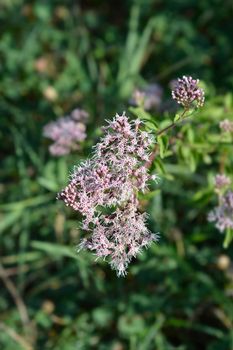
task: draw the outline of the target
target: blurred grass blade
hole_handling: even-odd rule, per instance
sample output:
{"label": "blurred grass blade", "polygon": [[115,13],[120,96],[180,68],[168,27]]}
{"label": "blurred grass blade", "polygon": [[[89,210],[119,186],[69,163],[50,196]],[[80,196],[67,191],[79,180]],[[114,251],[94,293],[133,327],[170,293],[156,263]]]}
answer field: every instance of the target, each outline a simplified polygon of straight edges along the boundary
{"label": "blurred grass blade", "polygon": [[67,246],[54,243],[43,242],[39,241],[32,241],[30,245],[31,245],[32,248],[40,250],[49,254],[57,258],[64,257],[68,257],[76,259],[78,259],[78,254],[75,253],[73,249]]}

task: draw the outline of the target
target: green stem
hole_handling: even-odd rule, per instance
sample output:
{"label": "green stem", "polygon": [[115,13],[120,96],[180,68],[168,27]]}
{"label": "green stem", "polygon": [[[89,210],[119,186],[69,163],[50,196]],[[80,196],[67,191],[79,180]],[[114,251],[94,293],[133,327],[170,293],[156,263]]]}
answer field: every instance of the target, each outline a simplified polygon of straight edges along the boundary
{"label": "green stem", "polygon": [[156,136],[159,136],[165,132],[169,130],[174,128],[175,127],[179,124],[183,122],[186,119],[192,116],[193,116],[194,112],[189,115],[185,116],[186,111],[187,112],[186,108],[181,115],[179,120],[178,121],[174,123],[174,122],[169,125],[163,129],[159,130],[156,134]]}
{"label": "green stem", "polygon": [[[159,130],[156,134],[156,136],[160,136],[161,135],[167,131],[176,127],[177,125],[193,115],[193,113],[192,113],[189,115],[185,116],[185,113],[189,110],[185,109],[181,115],[179,120],[178,121],[174,123],[174,122],[169,125],[163,129]],[[156,155],[157,148],[157,144],[156,144],[152,153],[148,161],[146,162],[145,167],[150,168],[150,167],[153,162]]]}

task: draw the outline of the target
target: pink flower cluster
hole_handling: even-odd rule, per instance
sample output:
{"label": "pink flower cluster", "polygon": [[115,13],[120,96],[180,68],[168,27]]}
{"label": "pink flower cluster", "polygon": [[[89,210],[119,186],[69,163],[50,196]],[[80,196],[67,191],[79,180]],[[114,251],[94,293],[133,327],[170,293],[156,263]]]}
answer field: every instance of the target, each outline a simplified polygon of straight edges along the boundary
{"label": "pink flower cluster", "polygon": [[158,108],[161,104],[163,91],[160,85],[155,83],[154,84],[150,84],[143,88],[138,89],[134,90],[130,103],[137,106],[143,106],[145,110],[150,110],[154,108]]}
{"label": "pink flower cluster", "polygon": [[208,216],[208,220],[211,222],[215,222],[216,229],[217,227],[221,233],[222,232],[228,229],[233,229],[233,191],[229,190],[222,196],[221,196],[219,205],[213,209],[214,210],[210,212]]}
{"label": "pink flower cluster", "polygon": [[219,126],[223,132],[233,132],[233,121],[228,120],[230,119],[226,119],[222,121],[221,121],[219,125]]}
{"label": "pink flower cluster", "polygon": [[198,108],[204,105],[204,90],[198,87],[199,80],[198,79],[194,79],[190,76],[183,76],[181,80],[179,77],[176,81],[172,83],[174,87],[172,91],[172,98],[178,102],[176,103],[183,105],[185,109],[189,109],[194,104],[192,103],[196,103],[196,107]]}
{"label": "pink flower cluster", "polygon": [[231,189],[230,188],[231,183],[231,179],[227,176],[224,174],[218,174],[215,178],[215,189],[218,195],[219,204],[209,213],[208,217],[208,221],[213,222],[215,222],[216,229],[217,227],[221,233],[222,232],[229,228],[233,229],[233,193]]}
{"label": "pink flower cluster", "polygon": [[217,174],[215,178],[215,187],[217,190],[222,189],[225,187],[230,185],[231,183],[231,181],[229,177],[224,174]]}
{"label": "pink flower cluster", "polygon": [[80,143],[85,140],[86,136],[86,126],[85,124],[89,116],[87,112],[83,110],[79,109],[74,109],[69,116],[63,117],[57,120],[46,125],[45,126],[43,131],[43,135],[53,141],[53,144],[49,148],[50,153],[55,156],[59,156],[68,154],[72,151],[80,148]]}
{"label": "pink flower cluster", "polygon": [[151,135],[141,129],[141,120],[135,120],[130,122],[127,115],[117,115],[113,120],[108,122],[108,126],[104,128],[104,136],[95,147],[92,158],[75,168],[68,185],[58,196],[67,205],[80,212],[84,217],[81,227],[89,233],[90,237],[81,241],[80,248],[85,248],[95,252],[97,257],[110,258],[111,266],[116,270],[118,275],[125,275],[127,267],[132,258],[140,252],[141,248],[148,245],[153,241],[157,240],[157,236],[147,229],[145,223],[145,215],[138,212],[138,201],[137,196],[139,191],[144,192],[147,188],[147,184],[151,177],[148,173],[145,163],[149,160],[150,148],[153,142]]}
{"label": "pink flower cluster", "polygon": [[145,213],[138,212],[136,205],[131,202],[129,202],[125,207],[117,208],[112,214],[99,216],[96,221],[93,230],[92,235],[89,239],[85,239],[80,243],[80,248],[85,248],[95,252],[98,257],[105,258],[108,256],[112,257],[110,263],[112,268],[117,271],[118,276],[126,274],[126,269],[132,258],[137,256],[141,252],[142,248],[150,245],[154,241],[158,238],[148,230],[145,224],[146,217]]}

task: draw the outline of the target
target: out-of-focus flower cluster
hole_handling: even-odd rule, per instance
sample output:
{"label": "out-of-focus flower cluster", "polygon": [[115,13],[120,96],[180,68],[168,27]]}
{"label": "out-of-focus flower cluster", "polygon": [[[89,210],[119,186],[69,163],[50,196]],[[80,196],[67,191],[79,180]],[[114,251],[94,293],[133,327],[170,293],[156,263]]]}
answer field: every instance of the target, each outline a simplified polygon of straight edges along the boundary
{"label": "out-of-focus flower cluster", "polygon": [[146,110],[156,109],[160,106],[162,99],[163,91],[160,85],[155,83],[154,84],[150,84],[143,88],[139,88],[135,90],[134,91],[132,97],[130,101],[131,104],[137,106],[141,106]]}
{"label": "out-of-focus flower cluster", "polygon": [[220,129],[224,132],[233,132],[233,121],[228,120],[230,119],[226,119],[222,121],[221,121],[219,125]]}
{"label": "out-of-focus flower cluster", "polygon": [[231,183],[231,181],[229,177],[224,174],[217,174],[215,177],[215,188],[218,190],[224,189],[225,187],[230,185]]}
{"label": "out-of-focus flower cluster", "polygon": [[145,214],[141,214],[138,210],[138,201],[137,196],[139,191],[146,191],[148,181],[151,177],[145,164],[149,160],[150,148],[153,142],[151,135],[141,129],[141,120],[130,121],[124,113],[122,116],[118,115],[104,128],[104,136],[95,147],[92,158],[86,161],[79,166],[75,167],[69,185],[57,196],[67,205],[80,212],[84,217],[82,224],[82,228],[90,233],[90,237],[82,241],[79,247],[94,251],[97,257],[110,258],[111,266],[116,270],[118,275],[124,275],[130,261],[141,249],[157,239],[155,234],[150,233],[145,224]]}
{"label": "out-of-focus flower cluster", "polygon": [[233,229],[233,191],[230,189],[231,181],[229,177],[223,174],[219,175],[218,173],[215,178],[215,189],[218,195],[219,203],[209,214],[208,216],[208,220],[215,223],[216,228],[218,228],[220,232],[222,232],[228,229]]}
{"label": "out-of-focus flower cluster", "polygon": [[85,140],[86,136],[86,123],[89,116],[87,112],[80,109],[76,109],[71,112],[70,116],[62,117],[53,122],[51,122],[45,126],[43,131],[43,135],[53,141],[53,144],[49,148],[50,153],[55,156],[59,156],[68,154],[72,151],[80,148],[80,143]]}
{"label": "out-of-focus flower cluster", "polygon": [[215,222],[215,226],[222,232],[228,229],[233,229],[233,192],[230,190],[227,192],[222,196],[221,196],[219,205],[213,209],[214,210],[210,212],[208,216],[208,220],[211,222]]}
{"label": "out-of-focus flower cluster", "polygon": [[197,108],[203,106],[204,102],[204,90],[198,86],[199,81],[198,79],[194,79],[190,76],[183,76],[182,79],[178,78],[177,80],[173,82],[172,98],[178,102],[176,103],[183,105],[186,110],[190,109],[194,104],[195,104]]}

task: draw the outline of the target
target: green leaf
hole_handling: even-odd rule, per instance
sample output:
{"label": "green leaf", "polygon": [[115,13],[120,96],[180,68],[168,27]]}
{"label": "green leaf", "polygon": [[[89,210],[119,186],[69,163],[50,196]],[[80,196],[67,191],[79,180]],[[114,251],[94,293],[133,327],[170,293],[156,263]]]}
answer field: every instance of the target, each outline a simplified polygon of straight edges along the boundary
{"label": "green leaf", "polygon": [[180,115],[178,114],[176,114],[173,120],[175,122],[176,122],[180,119]]}
{"label": "green leaf", "polygon": [[38,183],[43,187],[52,192],[58,192],[59,188],[57,184],[53,181],[52,180],[41,177],[38,178]]}
{"label": "green leaf", "polygon": [[226,232],[225,238],[223,243],[223,247],[226,248],[228,248],[229,245],[233,239],[233,230],[229,228],[228,228]]}
{"label": "green leaf", "polygon": [[158,129],[158,125],[152,116],[142,108],[140,107],[130,107],[129,110],[132,113],[141,120],[146,124],[144,125],[150,125],[146,123],[149,122],[153,124],[153,129],[157,130]]}
{"label": "green leaf", "polygon": [[165,135],[161,136],[158,136],[157,140],[159,145],[160,157],[163,159],[165,156],[166,152],[168,148],[169,143],[168,139],[169,138]]}
{"label": "green leaf", "polygon": [[32,247],[43,251],[58,258],[63,257],[68,257],[76,259],[78,259],[78,254],[75,253],[72,248],[71,248],[67,246],[55,243],[51,243],[38,241],[32,241],[31,244]]}
{"label": "green leaf", "polygon": [[230,109],[232,105],[232,95],[231,93],[227,93],[225,96],[224,100],[224,104],[227,109]]}
{"label": "green leaf", "polygon": [[153,130],[156,131],[158,130],[158,127],[155,125],[156,124],[150,121],[146,121],[148,120],[144,121],[144,124],[146,128],[146,130],[151,131]]}
{"label": "green leaf", "polygon": [[3,218],[1,218],[0,227],[0,232],[2,232],[13,225],[14,225],[15,222],[22,216],[22,212],[18,210],[17,211],[13,211],[8,213],[9,214],[5,214]]}
{"label": "green leaf", "polygon": [[159,160],[159,156],[158,158],[157,156],[153,163],[155,166],[156,170],[160,173],[164,175],[166,174],[166,171],[162,162],[160,158]]}
{"label": "green leaf", "polygon": [[139,199],[143,199],[148,200],[155,197],[157,195],[162,191],[159,189],[155,189],[157,190],[154,190],[144,194],[140,194],[139,197]]}
{"label": "green leaf", "polygon": [[191,172],[194,172],[196,169],[197,164],[196,163],[196,159],[194,154],[190,152],[189,165]]}

